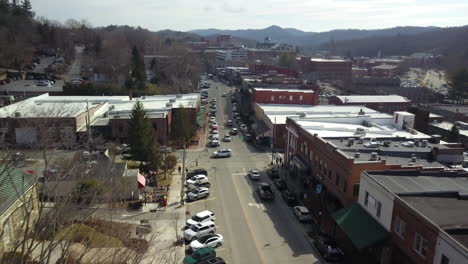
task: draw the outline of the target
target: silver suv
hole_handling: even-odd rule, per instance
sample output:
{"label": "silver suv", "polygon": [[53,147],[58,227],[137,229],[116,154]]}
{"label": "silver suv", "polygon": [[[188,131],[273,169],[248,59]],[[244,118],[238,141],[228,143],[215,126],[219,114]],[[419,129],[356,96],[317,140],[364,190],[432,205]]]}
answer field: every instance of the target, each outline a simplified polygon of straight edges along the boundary
{"label": "silver suv", "polygon": [[214,222],[212,221],[207,221],[205,222],[204,222],[193,225],[188,229],[184,231],[184,238],[189,241],[193,241],[203,237],[209,234],[214,234],[216,231],[216,227]]}

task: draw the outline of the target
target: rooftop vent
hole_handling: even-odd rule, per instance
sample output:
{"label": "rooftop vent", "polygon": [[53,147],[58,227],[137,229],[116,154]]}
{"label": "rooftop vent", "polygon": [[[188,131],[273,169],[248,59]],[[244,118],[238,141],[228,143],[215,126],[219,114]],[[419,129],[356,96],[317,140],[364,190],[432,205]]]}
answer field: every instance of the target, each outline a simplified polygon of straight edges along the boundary
{"label": "rooftop vent", "polygon": [[388,141],[384,141],[383,146],[386,147],[390,147],[391,143],[391,142],[387,140]]}
{"label": "rooftop vent", "polygon": [[109,105],[109,110],[112,110],[116,108],[114,107],[116,106],[112,105],[110,107]]}
{"label": "rooftop vent", "polygon": [[177,93],[176,98],[182,98],[182,94],[178,94]]}
{"label": "rooftop vent", "polygon": [[352,146],[354,143],[354,138],[350,138],[349,140],[348,138],[348,146]]}
{"label": "rooftop vent", "polygon": [[119,115],[115,115],[114,118],[118,118],[117,119],[121,117]]}
{"label": "rooftop vent", "polygon": [[173,103],[177,101],[176,100],[175,98],[171,98],[170,100],[169,98],[169,102]]}
{"label": "rooftop vent", "polygon": [[358,144],[363,144],[364,140],[362,137],[360,139],[359,137]]}
{"label": "rooftop vent", "polygon": [[359,113],[357,114],[360,115],[365,115],[365,111],[364,113],[363,109],[360,109]]}
{"label": "rooftop vent", "polygon": [[355,132],[356,135],[365,135],[366,133],[365,129],[361,128],[357,128]]}
{"label": "rooftop vent", "polygon": [[357,151],[354,155],[354,158],[359,158],[360,157],[360,153],[358,152]]}
{"label": "rooftop vent", "polygon": [[367,148],[377,148],[379,146],[378,142],[373,141],[371,142],[366,143],[363,145]]}
{"label": "rooftop vent", "polygon": [[298,114],[300,118],[305,118],[306,117],[306,113],[304,112],[299,112]]}
{"label": "rooftop vent", "polygon": [[403,142],[402,145],[406,147],[410,147],[411,148],[415,146],[415,142],[411,141],[405,141],[407,142]]}
{"label": "rooftop vent", "polygon": [[21,117],[21,113],[19,112],[15,112],[14,116],[17,117]]}
{"label": "rooftop vent", "polygon": [[413,155],[410,160],[412,162],[416,162],[417,161],[417,157]]}
{"label": "rooftop vent", "polygon": [[370,123],[366,120],[365,119],[362,123],[362,126],[369,127],[371,127]]}
{"label": "rooftop vent", "polygon": [[428,140],[422,140],[421,143],[421,147],[427,147],[428,143]]}
{"label": "rooftop vent", "polygon": [[174,105],[171,103],[166,103],[166,107],[172,107]]}
{"label": "rooftop vent", "polygon": [[372,161],[378,160],[378,156],[377,152],[371,152],[370,159]]}

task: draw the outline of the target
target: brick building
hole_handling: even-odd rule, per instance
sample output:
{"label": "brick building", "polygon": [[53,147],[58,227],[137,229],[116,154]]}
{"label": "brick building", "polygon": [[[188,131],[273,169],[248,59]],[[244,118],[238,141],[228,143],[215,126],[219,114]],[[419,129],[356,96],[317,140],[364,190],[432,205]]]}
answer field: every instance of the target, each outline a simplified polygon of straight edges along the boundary
{"label": "brick building", "polygon": [[319,93],[312,90],[285,89],[260,88],[253,88],[252,91],[253,103],[272,104],[284,104],[307,105],[315,105],[319,104]]}
{"label": "brick building", "polygon": [[388,113],[392,113],[396,111],[406,111],[411,105],[411,101],[406,98],[402,96],[396,95],[351,95],[347,96],[331,96],[329,99],[329,104],[340,105],[362,105],[380,112]]}
{"label": "brick building", "polygon": [[301,57],[299,61],[300,68],[301,72],[306,73],[316,73],[319,80],[329,81],[333,81],[340,85],[344,87],[350,87],[352,79],[352,63],[350,60],[334,59],[325,59],[306,57]]}
{"label": "brick building", "polygon": [[361,177],[361,186],[359,201],[363,208],[391,234],[391,245],[387,247],[387,263],[415,263],[419,264],[428,263],[468,263],[468,234],[466,212],[468,203],[464,196],[468,188],[467,181],[468,175],[465,171],[415,170],[388,171],[380,171],[364,172]]}

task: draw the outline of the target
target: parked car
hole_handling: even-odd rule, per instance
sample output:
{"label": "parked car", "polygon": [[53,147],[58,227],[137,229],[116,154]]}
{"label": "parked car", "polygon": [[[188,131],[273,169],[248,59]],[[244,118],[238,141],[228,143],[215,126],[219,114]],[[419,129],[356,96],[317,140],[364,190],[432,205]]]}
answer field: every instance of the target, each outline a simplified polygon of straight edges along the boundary
{"label": "parked car", "polygon": [[209,210],[206,210],[199,212],[186,221],[186,225],[187,227],[191,227],[193,225],[198,224],[204,222],[210,221],[214,221],[215,219],[215,213]]}
{"label": "parked car", "polygon": [[338,247],[335,239],[329,235],[321,232],[318,232],[314,234],[313,244],[317,249],[317,250],[323,258],[325,260],[331,262],[340,262],[344,260],[344,254],[340,248]]}
{"label": "parked car", "polygon": [[216,256],[216,252],[213,247],[209,247],[205,248],[197,250],[190,255],[185,257],[183,261],[184,264],[196,264],[201,263],[206,260],[215,258]]}
{"label": "parked car", "polygon": [[38,86],[45,87],[50,87],[52,86],[51,83],[50,83],[46,81],[40,80],[42,81],[38,81],[36,85]]}
{"label": "parked car", "polygon": [[165,153],[170,153],[172,152],[172,148],[169,146],[161,146],[160,148],[160,152],[164,153],[167,152]]}
{"label": "parked car", "polygon": [[211,128],[214,129],[212,128],[217,128],[218,126],[217,122],[215,121],[211,123]]}
{"label": "parked car", "polygon": [[189,186],[196,184],[210,183],[209,182],[209,180],[207,176],[203,175],[196,175],[186,181],[186,185]]}
{"label": "parked car", "polygon": [[244,137],[247,142],[251,142],[253,139],[253,135],[249,133],[246,133]]}
{"label": "parked car", "polygon": [[216,122],[216,118],[214,117],[210,117],[209,122],[211,123]]}
{"label": "parked car", "polygon": [[248,131],[248,127],[244,124],[241,124],[240,126],[240,130],[243,132],[247,132]]}
{"label": "parked car", "polygon": [[195,169],[186,174],[187,179],[189,179],[196,175],[203,175],[207,176],[208,174],[208,173],[205,169],[201,168],[197,168],[199,169]]}
{"label": "parked car", "polygon": [[270,185],[271,184],[269,184],[265,182],[262,182],[257,184],[257,191],[259,195],[262,200],[274,200],[274,193]]}
{"label": "parked car", "polygon": [[215,138],[211,140],[210,145],[212,147],[218,147],[220,146],[219,139]]}
{"label": "parked car", "polygon": [[210,192],[208,188],[204,187],[199,187],[194,190],[190,191],[187,195],[187,199],[190,201],[198,200],[204,198],[208,197]]}
{"label": "parked car", "polygon": [[267,170],[267,175],[272,179],[279,179],[280,177],[278,168],[274,167],[271,168]]}
{"label": "parked car", "polygon": [[217,133],[213,133],[211,136],[211,139],[214,140],[218,140],[219,142],[219,136],[218,131],[214,131]]}
{"label": "parked car", "polygon": [[223,92],[222,97],[226,97],[226,93],[224,93]]}
{"label": "parked car", "polygon": [[224,137],[224,141],[227,142],[231,142],[231,136],[229,134],[225,134]]}
{"label": "parked car", "polygon": [[232,154],[231,149],[220,149],[220,150],[213,152],[213,156],[214,158],[227,157],[231,157]]}
{"label": "parked car", "polygon": [[215,248],[221,246],[224,242],[223,236],[219,234],[212,234],[205,236],[196,240],[192,241],[189,246],[192,251],[195,251],[202,248],[211,247]]}
{"label": "parked car", "polygon": [[254,180],[259,180],[261,176],[260,171],[257,169],[252,169],[248,174],[251,179]]}
{"label": "parked car", "polygon": [[226,125],[226,126],[231,127],[233,124],[232,120],[227,120]]}
{"label": "parked car", "polygon": [[287,189],[281,193],[282,197],[286,204],[290,206],[294,206],[298,205],[297,195],[293,192]]}
{"label": "parked car", "polygon": [[232,136],[233,135],[237,135],[238,133],[238,129],[236,128],[232,128],[230,132]]}
{"label": "parked car", "polygon": [[223,258],[219,257],[212,257],[214,258],[207,259],[200,262],[197,264],[226,264],[226,263]]}
{"label": "parked car", "polygon": [[304,206],[294,206],[294,208],[293,209],[296,216],[301,222],[311,222],[312,220],[312,216],[309,210]]}
{"label": "parked car", "polygon": [[193,241],[208,235],[210,234],[214,234],[216,231],[216,227],[214,222],[212,221],[206,221],[204,222],[193,225],[188,229],[187,228],[184,232],[184,238],[189,241]]}
{"label": "parked car", "polygon": [[275,179],[274,178],[273,183],[279,191],[285,190],[288,189],[286,182],[282,179]]}

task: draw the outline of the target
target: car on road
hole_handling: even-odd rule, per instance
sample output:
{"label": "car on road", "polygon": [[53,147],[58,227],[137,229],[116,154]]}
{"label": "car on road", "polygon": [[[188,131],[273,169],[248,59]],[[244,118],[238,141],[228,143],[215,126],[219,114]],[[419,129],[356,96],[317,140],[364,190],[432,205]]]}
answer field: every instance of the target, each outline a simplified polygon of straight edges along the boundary
{"label": "car on road", "polygon": [[248,174],[251,179],[254,180],[259,180],[261,176],[260,171],[257,169],[252,169]]}
{"label": "car on road", "polygon": [[216,113],[216,109],[211,109],[210,111],[211,115],[215,115]]}
{"label": "car on road", "polygon": [[262,182],[257,184],[257,191],[259,195],[262,200],[274,200],[274,194],[273,190],[269,184],[265,182]]}
{"label": "car on road", "polygon": [[278,168],[274,167],[271,168],[267,170],[267,175],[272,179],[279,179],[280,177]]}
{"label": "car on road", "polygon": [[196,240],[192,241],[189,246],[192,251],[195,251],[202,248],[210,247],[217,248],[215,247],[220,247],[224,242],[223,236],[219,234],[211,234],[206,236],[205,236]]}
{"label": "car on road", "polygon": [[231,157],[232,153],[231,149],[220,149],[220,150],[213,152],[213,156],[214,158],[227,157]]}
{"label": "car on road", "polygon": [[216,102],[216,98],[212,98],[211,101],[212,102]]}
{"label": "car on road", "polygon": [[344,254],[342,250],[338,247],[335,239],[329,235],[321,232],[318,232],[313,234],[314,240],[313,238],[313,243],[319,253],[323,258],[325,261],[330,262],[342,262],[344,259]]}
{"label": "car on road", "polygon": [[229,134],[225,134],[224,137],[224,141],[227,142],[231,142],[231,136]]}
{"label": "car on road", "polygon": [[216,227],[214,222],[212,221],[206,221],[191,226],[190,228],[185,230],[184,233],[184,238],[189,241],[193,241],[208,235],[210,234],[214,234],[216,231]]}
{"label": "car on road", "polygon": [[191,227],[193,225],[208,221],[214,221],[215,219],[215,213],[209,210],[206,210],[199,212],[186,221],[186,225],[187,227]]}
{"label": "car on road", "polygon": [[247,142],[251,142],[253,139],[253,135],[249,133],[246,133],[244,137]]}
{"label": "car on road", "polygon": [[293,209],[296,216],[299,220],[299,221],[304,222],[311,222],[312,220],[312,216],[309,210],[304,206],[294,206]]}
{"label": "car on road", "polygon": [[198,200],[204,198],[208,197],[210,193],[209,189],[206,187],[200,187],[187,193],[187,199],[190,201]]}
{"label": "car on road", "polygon": [[282,197],[285,202],[288,206],[294,206],[298,205],[298,202],[297,195],[293,192],[287,189],[283,191],[282,190],[281,195]]}
{"label": "car on road", "polygon": [[228,94],[224,93],[223,92],[222,97],[226,97],[226,95]]}
{"label": "car on road", "polygon": [[233,106],[232,109],[233,112],[236,112],[237,111],[237,107],[235,106]]}
{"label": "car on road", "polygon": [[42,81],[38,81],[36,85],[39,86],[46,87],[50,87],[53,85],[49,82],[44,80],[40,80]]}
{"label": "car on road", "polygon": [[206,247],[208,248],[204,248],[197,250],[190,255],[185,257],[183,261],[183,264],[198,264],[203,262],[204,261],[216,258],[216,251],[211,247]]}
{"label": "car on road", "polygon": [[238,129],[236,128],[232,128],[230,132],[231,135],[237,135],[238,133]]}
{"label": "car on road", "polygon": [[231,120],[227,120],[226,125],[226,126],[231,127],[232,127],[233,123],[233,121]]}
{"label": "car on road", "polygon": [[203,175],[207,176],[208,174],[208,173],[205,169],[201,168],[196,168],[198,169],[195,169],[186,174],[187,179],[189,179],[196,175]]}
{"label": "car on road", "polygon": [[212,139],[210,143],[210,146],[213,147],[218,147],[220,146],[219,139],[215,138],[216,139]]}
{"label": "car on road", "polygon": [[274,178],[273,183],[278,190],[280,191],[288,189],[286,182],[282,179],[275,179]]}
{"label": "car on road", "polygon": [[214,258],[207,259],[200,262],[197,263],[199,264],[226,264],[226,263],[223,258],[219,257],[212,257]]}
{"label": "car on road", "polygon": [[247,132],[248,131],[248,127],[244,124],[241,124],[240,126],[240,130],[243,132]]}

